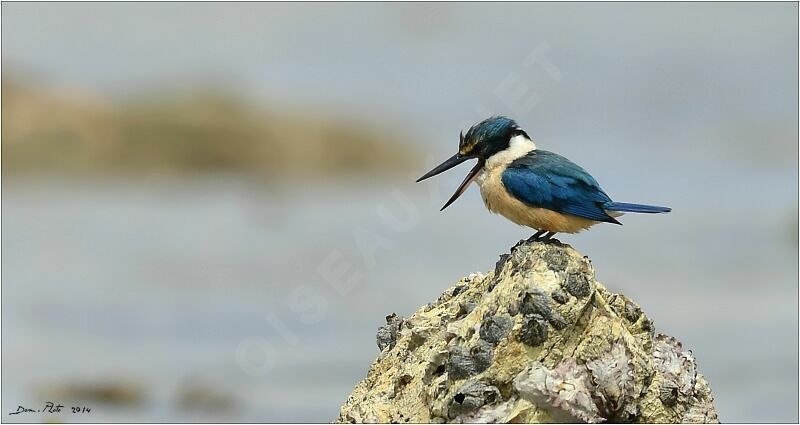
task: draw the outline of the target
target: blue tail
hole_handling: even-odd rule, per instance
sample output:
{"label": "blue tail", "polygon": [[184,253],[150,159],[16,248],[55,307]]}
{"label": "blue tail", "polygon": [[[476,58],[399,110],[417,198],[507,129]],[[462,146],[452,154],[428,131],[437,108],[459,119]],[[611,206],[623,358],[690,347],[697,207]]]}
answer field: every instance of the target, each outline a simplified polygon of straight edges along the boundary
{"label": "blue tail", "polygon": [[609,202],[604,204],[603,208],[608,211],[642,213],[667,213],[671,211],[671,208],[666,207],[627,203],[613,202]]}

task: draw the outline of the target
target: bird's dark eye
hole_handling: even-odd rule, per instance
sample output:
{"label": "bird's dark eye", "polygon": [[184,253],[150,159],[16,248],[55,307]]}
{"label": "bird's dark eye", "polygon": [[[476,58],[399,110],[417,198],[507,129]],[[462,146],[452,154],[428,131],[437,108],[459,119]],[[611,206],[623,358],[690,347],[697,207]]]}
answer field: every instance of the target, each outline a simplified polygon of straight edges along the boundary
{"label": "bird's dark eye", "polygon": [[464,138],[463,133],[460,134],[459,153],[462,155],[466,155],[472,152],[477,144],[476,141],[468,138]]}

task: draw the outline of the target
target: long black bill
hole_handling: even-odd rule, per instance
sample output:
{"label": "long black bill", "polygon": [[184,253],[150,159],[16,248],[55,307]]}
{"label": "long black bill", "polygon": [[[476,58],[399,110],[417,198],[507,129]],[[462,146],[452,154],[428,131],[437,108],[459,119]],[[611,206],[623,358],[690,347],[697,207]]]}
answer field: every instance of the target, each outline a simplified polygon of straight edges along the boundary
{"label": "long black bill", "polygon": [[470,159],[472,159],[475,157],[464,155],[456,154],[445,161],[415,181],[419,182],[439,174],[452,168]]}
{"label": "long black bill", "polygon": [[483,167],[485,162],[483,159],[479,159],[477,164],[473,167],[455,192],[451,197],[439,211],[442,211],[453,203],[459,197],[465,192],[469,185],[478,175]]}

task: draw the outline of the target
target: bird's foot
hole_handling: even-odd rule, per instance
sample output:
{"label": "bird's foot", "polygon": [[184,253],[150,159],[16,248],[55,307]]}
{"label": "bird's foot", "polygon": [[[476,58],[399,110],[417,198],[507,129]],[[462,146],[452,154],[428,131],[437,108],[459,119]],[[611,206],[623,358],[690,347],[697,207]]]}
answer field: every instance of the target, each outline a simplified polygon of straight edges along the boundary
{"label": "bird's foot", "polygon": [[529,242],[533,242],[540,241],[542,237],[542,235],[548,232],[544,230],[539,230],[526,241]]}

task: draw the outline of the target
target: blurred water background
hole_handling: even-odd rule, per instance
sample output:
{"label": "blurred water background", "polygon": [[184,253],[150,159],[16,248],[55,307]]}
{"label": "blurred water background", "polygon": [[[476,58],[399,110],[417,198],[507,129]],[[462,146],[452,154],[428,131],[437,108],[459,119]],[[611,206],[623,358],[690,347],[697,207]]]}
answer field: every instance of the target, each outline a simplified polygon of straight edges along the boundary
{"label": "blurred water background", "polygon": [[[3,3],[2,8],[2,266],[2,414],[6,421],[329,421],[376,356],[375,331],[390,311],[407,316],[469,272],[491,270],[498,255],[532,232],[485,212],[475,187],[444,213],[437,211],[466,172],[466,165],[422,185],[412,181],[456,150],[459,130],[493,112],[514,116],[542,148],[559,152],[587,168],[616,200],[671,205],[669,216],[625,216],[625,226],[598,226],[589,233],[559,237],[592,258],[599,281],[639,302],[661,332],[676,336],[694,352],[711,385],[722,422],[798,422],[798,46],[796,3],[513,3],[358,4],[212,3]],[[47,399],[91,406],[91,415],[41,414],[7,416],[20,405],[36,408]]]}

